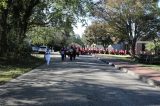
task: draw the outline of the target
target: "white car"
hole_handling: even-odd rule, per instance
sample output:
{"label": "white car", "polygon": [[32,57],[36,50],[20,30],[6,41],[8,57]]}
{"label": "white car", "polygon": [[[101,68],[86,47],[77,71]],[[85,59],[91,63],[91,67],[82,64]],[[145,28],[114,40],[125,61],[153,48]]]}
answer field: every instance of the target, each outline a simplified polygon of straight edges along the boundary
{"label": "white car", "polygon": [[45,53],[47,51],[48,47],[46,46],[40,46],[38,52],[41,53]]}

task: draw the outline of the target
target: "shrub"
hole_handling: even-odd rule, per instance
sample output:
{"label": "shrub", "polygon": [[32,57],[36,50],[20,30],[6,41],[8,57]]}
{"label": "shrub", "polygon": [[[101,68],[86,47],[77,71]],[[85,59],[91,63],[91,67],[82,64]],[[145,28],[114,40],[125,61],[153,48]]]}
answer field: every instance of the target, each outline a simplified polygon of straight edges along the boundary
{"label": "shrub", "polygon": [[152,43],[147,43],[146,46],[146,50],[152,52],[154,52],[155,48],[155,44],[151,42]]}

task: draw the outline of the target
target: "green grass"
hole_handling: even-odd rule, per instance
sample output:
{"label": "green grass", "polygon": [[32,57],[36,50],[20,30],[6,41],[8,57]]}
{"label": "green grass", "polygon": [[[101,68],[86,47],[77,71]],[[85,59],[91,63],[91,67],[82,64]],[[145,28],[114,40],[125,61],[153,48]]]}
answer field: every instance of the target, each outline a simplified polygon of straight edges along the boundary
{"label": "green grass", "polygon": [[133,59],[132,58],[130,55],[118,55],[104,54],[97,54],[97,56],[100,56],[104,58],[113,59],[118,60],[116,61],[129,62],[135,64],[139,64],[143,67],[147,67],[155,70],[160,71],[160,63],[159,65],[145,64],[139,63]]}
{"label": "green grass", "polygon": [[104,58],[113,59],[122,61],[133,62],[134,61],[131,57],[130,55],[119,55],[105,54],[97,54],[97,56],[100,56]]}
{"label": "green grass", "polygon": [[40,65],[44,63],[44,61],[42,57],[43,56],[36,55],[38,56],[33,56],[21,59],[22,60],[13,60],[15,59],[11,60],[10,58],[10,60],[3,57],[0,57],[0,84],[3,84],[9,81],[10,80],[15,78],[27,72],[28,72],[34,68],[35,68]]}

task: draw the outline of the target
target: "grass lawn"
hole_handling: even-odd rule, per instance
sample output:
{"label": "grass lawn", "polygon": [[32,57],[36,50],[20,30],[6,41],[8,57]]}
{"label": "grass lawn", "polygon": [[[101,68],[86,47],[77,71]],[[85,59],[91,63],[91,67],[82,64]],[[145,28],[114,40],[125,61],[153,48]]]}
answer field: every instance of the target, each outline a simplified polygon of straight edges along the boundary
{"label": "grass lawn", "polygon": [[118,55],[104,54],[96,54],[96,55],[104,58],[113,59],[124,62],[129,62],[135,64],[139,64],[143,66],[141,67],[148,67],[155,70],[160,71],[160,64],[158,65],[147,64],[143,64],[139,63],[133,59],[132,59],[130,55]]}
{"label": "grass lawn", "polygon": [[131,57],[130,55],[119,55],[105,54],[96,54],[96,56],[99,56],[105,58],[118,60],[122,61],[133,62],[134,61]]}
{"label": "grass lawn", "polygon": [[22,60],[18,62],[17,60],[7,60],[6,58],[0,57],[0,84],[3,84],[7,82],[12,79],[16,78],[16,77],[21,75],[29,71],[38,66],[39,66],[44,63],[44,61],[42,57],[42,56],[37,55],[35,56],[34,56],[23,59],[23,62]]}

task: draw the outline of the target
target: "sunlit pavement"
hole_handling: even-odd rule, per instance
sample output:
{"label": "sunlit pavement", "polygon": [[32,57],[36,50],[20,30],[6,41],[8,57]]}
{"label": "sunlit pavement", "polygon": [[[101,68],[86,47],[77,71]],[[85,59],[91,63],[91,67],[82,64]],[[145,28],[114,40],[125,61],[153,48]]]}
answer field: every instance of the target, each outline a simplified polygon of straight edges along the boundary
{"label": "sunlit pavement", "polygon": [[63,62],[60,60],[60,56],[58,54],[54,54],[50,66],[44,65],[37,68],[28,73],[27,73],[8,83],[4,85],[0,86],[0,106],[160,106],[160,88],[155,88],[139,81],[136,77],[121,72],[112,67],[91,56],[79,56],[76,60],[72,61],[67,60]]}

